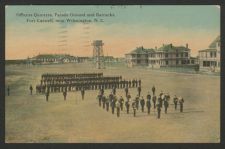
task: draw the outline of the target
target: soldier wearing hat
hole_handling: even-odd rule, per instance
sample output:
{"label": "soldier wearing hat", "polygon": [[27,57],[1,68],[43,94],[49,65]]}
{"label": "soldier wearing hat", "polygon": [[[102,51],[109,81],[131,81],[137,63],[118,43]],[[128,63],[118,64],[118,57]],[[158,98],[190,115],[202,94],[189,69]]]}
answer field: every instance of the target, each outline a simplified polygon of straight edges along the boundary
{"label": "soldier wearing hat", "polygon": [[29,90],[30,88],[30,94],[32,95],[33,88],[31,84]]}
{"label": "soldier wearing hat", "polygon": [[123,111],[123,107],[124,101],[123,97],[121,96],[119,100],[120,104],[121,111]]}
{"label": "soldier wearing hat", "polygon": [[114,114],[114,110],[116,105],[116,96],[114,96],[111,102],[112,114]]}
{"label": "soldier wearing hat", "polygon": [[106,109],[107,113],[109,110],[109,97],[105,99],[107,100],[105,101],[106,105]]}
{"label": "soldier wearing hat", "polygon": [[146,104],[148,110],[148,114],[150,114],[151,102],[151,100],[149,99],[147,99]]}
{"label": "soldier wearing hat", "polygon": [[183,112],[183,107],[184,99],[181,97],[179,97],[180,110],[180,112]]}
{"label": "soldier wearing hat", "polygon": [[152,100],[153,100],[154,110],[156,107],[156,96],[154,94]]}
{"label": "soldier wearing hat", "polygon": [[120,115],[120,103],[117,99],[116,103],[117,115],[118,118]]}
{"label": "soldier wearing hat", "polygon": [[152,91],[154,97],[155,94],[155,86],[153,84]]}
{"label": "soldier wearing hat", "polygon": [[161,108],[160,104],[155,105],[157,106],[157,118],[160,119],[161,109]]}
{"label": "soldier wearing hat", "polygon": [[125,94],[127,98],[128,95],[128,87],[126,85],[125,90]]}
{"label": "soldier wearing hat", "polygon": [[137,108],[136,104],[136,100],[133,100],[132,104],[133,112],[134,117],[136,117],[136,106]]}
{"label": "soldier wearing hat", "polygon": [[46,92],[45,97],[46,95],[46,100],[48,103],[49,93],[49,92]]}
{"label": "soldier wearing hat", "polygon": [[178,99],[176,95],[175,95],[173,99],[173,100],[175,107],[175,111],[177,108]]}
{"label": "soldier wearing hat", "polygon": [[68,91],[63,91],[64,101],[66,100],[67,92]]}
{"label": "soldier wearing hat", "polygon": [[141,86],[139,85],[137,89],[138,91],[138,95],[140,98],[141,90]]}
{"label": "soldier wearing hat", "polygon": [[99,106],[101,106],[102,98],[102,96],[100,92],[98,96],[99,97],[97,97],[99,102]]}
{"label": "soldier wearing hat", "polygon": [[142,112],[144,112],[145,101],[143,97],[143,95],[140,101]]}
{"label": "soldier wearing hat", "polygon": [[128,99],[125,103],[126,108],[127,112],[127,114],[129,114],[129,110],[130,106],[129,100]]}
{"label": "soldier wearing hat", "polygon": [[85,91],[84,86],[81,90],[82,100],[84,100]]}
{"label": "soldier wearing hat", "polygon": [[166,115],[167,113],[167,109],[169,105],[168,100],[164,100],[164,106]]}
{"label": "soldier wearing hat", "polygon": [[136,104],[136,108],[138,111],[139,105],[139,96],[137,95],[135,99]]}

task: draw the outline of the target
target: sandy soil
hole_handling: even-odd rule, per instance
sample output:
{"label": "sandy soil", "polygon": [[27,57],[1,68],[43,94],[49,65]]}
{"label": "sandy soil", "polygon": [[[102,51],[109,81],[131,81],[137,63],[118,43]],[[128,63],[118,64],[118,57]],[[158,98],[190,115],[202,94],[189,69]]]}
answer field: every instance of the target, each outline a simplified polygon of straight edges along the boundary
{"label": "sandy soil", "polygon": [[[46,142],[50,143],[61,142],[127,142],[135,143],[136,142],[190,142],[196,142],[200,143],[207,142],[220,142],[220,76],[215,76],[194,74],[170,73],[149,70],[149,69],[119,67],[112,67],[102,70],[96,70],[92,65],[82,64],[67,64],[63,65],[53,65],[26,67],[27,66],[6,66],[6,85],[9,85],[11,89],[11,95],[5,97],[5,142],[9,143],[12,142]],[[126,114],[124,110],[119,118],[103,109],[99,107],[96,99],[97,91],[87,91],[85,95],[85,101],[81,100],[80,92],[68,92],[67,101],[64,101],[62,93],[50,94],[50,100],[47,104],[43,95],[29,95],[29,86],[31,83],[34,87],[39,82],[41,74],[47,72],[75,73],[88,72],[102,72],[106,75],[121,75],[125,78],[133,78],[142,79],[142,95],[146,97],[147,92],[150,91],[153,84],[156,86],[156,94],[158,95],[160,91],[169,92],[172,97],[175,94],[183,97],[185,101],[184,106],[184,112],[175,111],[171,100],[168,115],[162,112],[161,119],[156,119],[156,113],[152,108],[149,116],[146,112],[142,113],[139,109],[135,118],[132,114]],[[137,93],[136,89],[130,89],[131,95],[133,98]],[[116,94],[124,96],[124,89],[119,89]],[[106,94],[109,94],[110,90],[106,90]]]}

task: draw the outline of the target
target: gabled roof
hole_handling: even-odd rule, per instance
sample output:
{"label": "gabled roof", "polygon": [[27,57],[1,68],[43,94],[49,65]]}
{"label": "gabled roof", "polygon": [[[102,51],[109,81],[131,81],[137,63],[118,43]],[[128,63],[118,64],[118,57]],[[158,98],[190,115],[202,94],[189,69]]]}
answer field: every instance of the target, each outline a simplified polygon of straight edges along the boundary
{"label": "gabled roof", "polygon": [[174,46],[171,44],[168,44],[164,45],[157,50],[158,51],[162,51],[166,52],[164,51],[168,52],[172,52],[178,50],[179,52],[182,51],[189,51],[190,49],[186,47],[182,46]]}
{"label": "gabled roof", "polygon": [[209,46],[209,48],[216,48],[218,43],[219,43],[220,46],[220,36],[218,36]]}
{"label": "gabled roof", "polygon": [[150,52],[154,52],[154,49],[146,49],[142,47],[137,47],[137,48],[129,53],[130,54],[148,54]]}

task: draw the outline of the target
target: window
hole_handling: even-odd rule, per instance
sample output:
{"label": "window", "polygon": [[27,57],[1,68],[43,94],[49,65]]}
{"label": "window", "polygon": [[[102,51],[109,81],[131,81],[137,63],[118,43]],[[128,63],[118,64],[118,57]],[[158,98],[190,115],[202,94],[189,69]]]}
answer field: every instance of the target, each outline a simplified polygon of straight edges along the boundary
{"label": "window", "polygon": [[214,57],[213,56],[213,52],[210,52],[210,58]]}
{"label": "window", "polygon": [[176,65],[180,64],[179,63],[178,59],[177,61],[176,59]]}
{"label": "window", "polygon": [[168,53],[165,53],[165,57],[168,58]]}
{"label": "window", "polygon": [[188,53],[185,53],[185,57],[188,57]]}
{"label": "window", "polygon": [[168,65],[168,61],[166,61],[166,65]]}
{"label": "window", "polygon": [[179,55],[180,54],[176,53],[176,57],[179,57]]}
{"label": "window", "polygon": [[183,53],[181,53],[181,57],[183,57]]}

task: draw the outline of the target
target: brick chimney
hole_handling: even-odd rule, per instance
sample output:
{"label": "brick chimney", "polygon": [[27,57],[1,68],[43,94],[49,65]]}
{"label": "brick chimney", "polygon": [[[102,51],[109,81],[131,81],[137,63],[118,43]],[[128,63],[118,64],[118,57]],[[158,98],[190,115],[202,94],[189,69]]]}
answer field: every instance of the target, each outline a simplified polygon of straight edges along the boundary
{"label": "brick chimney", "polygon": [[188,48],[188,43],[186,43],[186,48]]}

